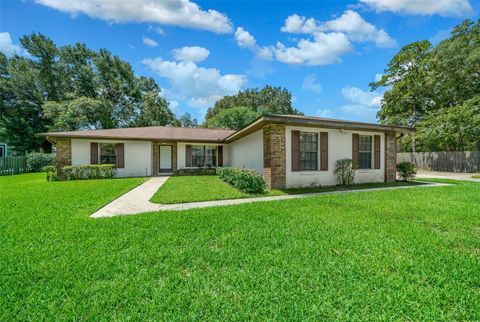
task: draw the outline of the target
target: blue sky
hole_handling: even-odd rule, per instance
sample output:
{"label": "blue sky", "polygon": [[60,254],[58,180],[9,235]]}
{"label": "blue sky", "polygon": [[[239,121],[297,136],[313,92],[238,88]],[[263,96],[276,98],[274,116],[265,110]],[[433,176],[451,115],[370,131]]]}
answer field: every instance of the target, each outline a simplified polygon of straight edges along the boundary
{"label": "blue sky", "polygon": [[111,1],[99,0],[69,1],[56,0],[0,1],[0,50],[10,56],[13,52],[20,53],[18,37],[33,32],[42,32],[60,45],[82,42],[92,49],[106,48],[131,64],[136,74],[150,76],[158,82],[176,114],[188,112],[201,121],[207,108],[221,97],[249,87],[262,87],[266,84],[287,87],[293,94],[295,107],[308,115],[375,122],[382,92],[369,92],[368,83],[380,75],[388,62],[402,46],[417,40],[428,39],[435,43],[447,37],[450,29],[466,18],[478,19],[480,0],[368,0],[346,1],[221,1],[166,0],[137,1],[131,0]]}

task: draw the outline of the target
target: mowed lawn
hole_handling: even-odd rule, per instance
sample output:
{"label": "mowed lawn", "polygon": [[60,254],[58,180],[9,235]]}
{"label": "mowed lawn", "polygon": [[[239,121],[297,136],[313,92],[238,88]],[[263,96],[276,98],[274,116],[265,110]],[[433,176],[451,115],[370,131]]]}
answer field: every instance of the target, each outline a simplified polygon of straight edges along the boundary
{"label": "mowed lawn", "polygon": [[219,200],[244,198],[262,196],[268,196],[285,194],[278,190],[267,191],[267,192],[260,194],[249,194],[240,191],[231,185],[223,181],[216,176],[173,176],[168,179],[159,189],[151,199],[151,202],[163,204],[170,204],[190,202],[200,201]]}
{"label": "mowed lawn", "polygon": [[249,319],[318,320],[480,320],[480,184],[472,182],[443,187],[425,187],[397,190],[319,196],[310,198],[173,212],[163,212],[104,219],[90,219],[88,215],[113,198],[140,183],[143,179],[127,179],[46,183],[43,174],[0,177],[0,320],[245,320]]}

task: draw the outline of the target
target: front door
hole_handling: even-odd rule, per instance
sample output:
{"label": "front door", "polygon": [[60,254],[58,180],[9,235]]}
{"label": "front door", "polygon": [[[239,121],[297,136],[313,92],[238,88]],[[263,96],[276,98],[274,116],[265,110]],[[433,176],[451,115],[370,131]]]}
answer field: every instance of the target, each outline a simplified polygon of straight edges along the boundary
{"label": "front door", "polygon": [[159,148],[159,173],[171,173],[173,172],[172,163],[172,146],[170,145],[160,145]]}

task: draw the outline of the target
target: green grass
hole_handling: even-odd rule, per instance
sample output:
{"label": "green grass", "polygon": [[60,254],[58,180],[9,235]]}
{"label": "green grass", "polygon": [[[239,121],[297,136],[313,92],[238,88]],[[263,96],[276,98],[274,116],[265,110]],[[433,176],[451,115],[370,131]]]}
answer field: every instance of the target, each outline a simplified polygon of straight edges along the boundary
{"label": "green grass", "polygon": [[151,202],[163,204],[169,204],[202,201],[233,199],[263,196],[283,195],[282,191],[274,190],[261,194],[250,194],[244,193],[227,183],[221,180],[216,176],[178,176],[176,177],[170,177],[165,183],[155,194],[151,199]]}
{"label": "green grass", "polygon": [[473,175],[472,178],[480,178],[480,174],[476,175]]}
{"label": "green grass", "polygon": [[173,212],[163,212],[103,219],[92,219],[87,216],[97,208],[139,183],[142,179],[128,179],[47,183],[40,174],[0,177],[0,320],[196,320],[480,320],[480,183],[460,182],[452,186],[418,188],[320,196],[310,198]]}
{"label": "green grass", "polygon": [[221,180],[216,176],[180,176],[176,177],[170,177],[166,182],[155,194],[150,201],[155,203],[164,204],[169,204],[193,202],[204,201],[234,199],[264,196],[274,196],[292,194],[298,194],[315,193],[344,190],[357,190],[373,188],[412,185],[418,185],[422,183],[408,182],[378,183],[370,183],[360,184],[350,187],[341,187],[337,186],[321,187],[298,188],[279,190],[275,189],[262,194],[250,194],[244,193],[227,183]]}

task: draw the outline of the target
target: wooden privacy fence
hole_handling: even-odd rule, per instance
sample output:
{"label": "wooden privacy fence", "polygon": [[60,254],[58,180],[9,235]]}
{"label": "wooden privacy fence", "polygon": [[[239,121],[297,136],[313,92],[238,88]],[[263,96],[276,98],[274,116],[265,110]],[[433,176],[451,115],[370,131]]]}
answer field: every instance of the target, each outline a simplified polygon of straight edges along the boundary
{"label": "wooden privacy fence", "polygon": [[28,172],[27,165],[27,161],[25,156],[9,156],[5,157],[0,157],[0,176],[2,175],[6,175],[26,173]]}
{"label": "wooden privacy fence", "polygon": [[405,161],[414,163],[417,167],[419,169],[431,171],[442,171],[466,173],[480,172],[480,151],[457,151],[453,152],[426,152],[404,153],[397,153],[397,163]]}

